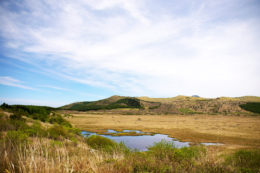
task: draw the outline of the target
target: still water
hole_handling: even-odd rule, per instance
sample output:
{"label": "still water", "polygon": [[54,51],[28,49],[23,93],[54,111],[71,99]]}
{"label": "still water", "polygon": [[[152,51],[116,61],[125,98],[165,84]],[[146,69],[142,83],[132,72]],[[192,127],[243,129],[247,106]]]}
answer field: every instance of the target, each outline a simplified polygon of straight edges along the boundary
{"label": "still water", "polygon": [[[140,136],[117,136],[105,135],[103,134],[99,136],[103,136],[118,142],[118,143],[122,141],[123,142],[129,147],[134,149],[135,148],[139,150],[140,151],[146,151],[148,150],[147,147],[151,146],[155,143],[153,142],[159,142],[163,140],[168,141],[172,141],[174,144],[176,148],[187,147],[191,146],[188,143],[190,142],[180,142],[177,140],[173,138],[168,137],[168,135],[160,134],[156,134],[152,136],[146,136],[148,135]],[[90,132],[84,131],[82,131],[82,134],[85,136],[97,135],[98,134]],[[124,130],[123,132],[132,132],[141,133],[148,134],[141,131],[135,130]],[[106,133],[120,133],[122,132],[117,132],[109,129]],[[208,145],[215,145],[218,143],[203,143],[201,144]]]}

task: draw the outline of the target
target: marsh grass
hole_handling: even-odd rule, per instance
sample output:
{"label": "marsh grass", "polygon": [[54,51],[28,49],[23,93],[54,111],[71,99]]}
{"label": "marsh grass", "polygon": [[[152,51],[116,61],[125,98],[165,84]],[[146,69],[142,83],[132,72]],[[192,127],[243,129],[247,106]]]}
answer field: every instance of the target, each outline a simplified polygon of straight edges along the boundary
{"label": "marsh grass", "polygon": [[246,116],[225,116],[218,114],[213,116],[209,115],[161,115],[143,115],[141,122],[136,120],[141,117],[138,115],[129,116],[125,115],[113,115],[113,119],[110,115],[96,115],[78,114],[74,114],[74,116],[99,117],[99,119],[91,118],[75,118],[68,119],[72,124],[83,130],[94,132],[106,132],[100,129],[119,129],[140,130],[144,132],[166,134],[170,137],[177,138],[184,142],[203,142],[222,143],[227,144],[223,147],[227,146],[240,149],[242,147],[260,147],[260,117]]}

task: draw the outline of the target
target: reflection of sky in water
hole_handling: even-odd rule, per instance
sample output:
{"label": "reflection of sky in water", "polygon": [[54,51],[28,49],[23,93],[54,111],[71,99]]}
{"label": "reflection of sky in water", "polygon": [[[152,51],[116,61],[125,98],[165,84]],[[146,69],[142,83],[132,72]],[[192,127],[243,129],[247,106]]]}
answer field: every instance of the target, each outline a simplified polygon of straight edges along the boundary
{"label": "reflection of sky in water", "polygon": [[225,144],[217,143],[200,143],[206,146],[211,145],[223,145]]}
{"label": "reflection of sky in water", "polygon": [[[129,132],[135,131],[137,133],[144,133],[144,132],[137,130],[124,130],[121,132],[122,131],[118,132],[117,131],[110,129],[108,129],[107,132],[104,133],[116,133]],[[148,132],[148,134],[149,134],[149,133]]]}
{"label": "reflection of sky in water", "polygon": [[[153,136],[124,136],[120,137],[116,136],[105,136],[106,137],[114,140],[118,142],[119,142],[123,141],[127,146],[133,148],[137,148],[137,149],[142,151],[146,151],[147,149],[146,147],[152,146],[154,143],[155,142],[159,142],[163,140],[161,139],[167,140],[165,141],[170,141],[174,142],[175,146],[176,147],[180,148],[181,147],[187,146],[188,148],[188,142],[183,143],[178,141],[172,141],[172,138],[169,138],[168,135],[157,134]],[[103,136],[105,135],[101,135]]]}
{"label": "reflection of sky in water", "polygon": [[[189,142],[183,142],[175,141],[171,140],[174,139],[167,136],[169,135],[157,134],[153,135],[155,136],[118,136],[104,135],[100,135],[116,141],[119,142],[123,141],[126,145],[127,146],[134,149],[135,148],[141,151],[147,151],[147,148],[145,148],[151,146],[155,143],[153,142],[161,142],[164,138],[164,140],[173,142],[176,148],[187,147],[189,147]],[[95,134],[97,133],[85,132],[87,131],[82,131],[82,134],[88,134],[90,135]],[[201,144],[208,145],[215,145],[218,143],[203,143]],[[107,132],[112,133],[119,133],[113,130],[107,130]],[[122,132],[128,132],[133,131],[135,130],[125,130]],[[135,132],[139,133],[143,133],[144,132],[138,131]]]}

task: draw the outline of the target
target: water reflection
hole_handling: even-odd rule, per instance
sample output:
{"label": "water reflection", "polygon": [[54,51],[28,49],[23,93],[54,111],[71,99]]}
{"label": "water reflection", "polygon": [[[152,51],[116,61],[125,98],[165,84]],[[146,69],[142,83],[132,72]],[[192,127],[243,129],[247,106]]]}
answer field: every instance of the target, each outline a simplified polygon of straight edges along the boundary
{"label": "water reflection", "polygon": [[[148,150],[147,147],[151,146],[155,143],[153,142],[159,142],[163,140],[163,139],[167,141],[172,141],[174,144],[176,148],[187,147],[191,146],[188,143],[190,142],[180,142],[177,140],[172,140],[175,138],[171,138],[167,136],[169,135],[160,134],[156,134],[152,136],[145,136],[147,135],[141,136],[118,136],[104,135],[100,135],[116,141],[119,142],[123,141],[126,145],[127,146],[134,149],[135,148],[139,150],[140,151],[146,151]],[[85,136],[90,136],[94,134],[96,135],[96,133],[86,132],[88,131],[82,131],[82,134]],[[141,131],[131,130],[124,130],[123,132],[130,132],[134,131],[137,133],[145,133]],[[122,133],[122,132],[118,132],[114,130],[109,129],[108,131],[107,129],[107,133]],[[216,145],[216,143],[203,143],[201,144],[208,145]]]}

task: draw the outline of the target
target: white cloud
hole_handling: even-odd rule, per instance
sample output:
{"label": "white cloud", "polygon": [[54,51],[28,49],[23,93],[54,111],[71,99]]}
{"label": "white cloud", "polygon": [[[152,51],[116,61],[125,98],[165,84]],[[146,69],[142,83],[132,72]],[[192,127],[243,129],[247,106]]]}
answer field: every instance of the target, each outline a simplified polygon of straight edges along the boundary
{"label": "white cloud", "polygon": [[[21,12],[12,12],[2,7],[0,20],[3,25],[0,30],[3,37],[7,40],[6,47],[15,48],[25,53],[32,53],[36,56],[28,57],[17,57],[35,65],[49,73],[57,75],[69,80],[89,85],[108,88],[126,95],[173,96],[180,94],[187,95],[198,94],[207,97],[250,95],[260,95],[259,91],[260,83],[258,79],[260,66],[259,58],[260,50],[259,18],[245,16],[247,10],[251,8],[246,2],[235,3],[231,0],[227,1],[208,2],[204,1],[193,1],[193,3],[173,1],[175,7],[169,7],[159,4],[157,13],[147,7],[151,6],[148,1],[125,1],[121,0],[101,1],[62,1],[58,3],[53,1],[34,1],[26,0],[23,7],[27,11]],[[240,11],[236,9],[243,7]],[[41,64],[46,64],[43,68]],[[181,13],[185,10],[185,14]]]}
{"label": "white cloud", "polygon": [[22,81],[15,79],[11,77],[7,77],[9,76],[5,77],[0,77],[0,84],[5,85],[16,87],[26,89],[33,90],[37,90],[37,89],[30,87],[27,86],[20,83],[24,83]]}

